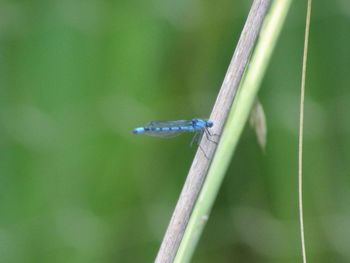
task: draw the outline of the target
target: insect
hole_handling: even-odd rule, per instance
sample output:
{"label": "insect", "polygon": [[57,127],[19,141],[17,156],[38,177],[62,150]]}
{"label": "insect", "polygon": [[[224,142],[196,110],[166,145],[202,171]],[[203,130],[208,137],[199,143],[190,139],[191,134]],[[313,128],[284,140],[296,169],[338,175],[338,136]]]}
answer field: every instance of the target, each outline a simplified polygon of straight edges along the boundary
{"label": "insect", "polygon": [[187,120],[165,121],[153,121],[142,127],[135,128],[133,131],[134,134],[146,134],[152,136],[161,137],[165,138],[174,137],[186,132],[191,132],[195,134],[192,140],[191,145],[196,141],[199,142],[204,133],[208,140],[212,142],[217,143],[210,139],[211,134],[209,130],[214,125],[213,121],[201,119],[193,119],[191,120]]}

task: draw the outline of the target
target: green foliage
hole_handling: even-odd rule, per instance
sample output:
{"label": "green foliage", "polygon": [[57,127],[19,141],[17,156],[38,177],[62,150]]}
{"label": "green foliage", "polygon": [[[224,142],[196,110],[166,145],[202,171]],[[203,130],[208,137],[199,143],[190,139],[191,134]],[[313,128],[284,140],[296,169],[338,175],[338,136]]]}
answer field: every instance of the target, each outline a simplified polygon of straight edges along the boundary
{"label": "green foliage", "polygon": [[[190,136],[164,140],[146,137],[134,137],[131,133],[132,128],[153,119],[183,119],[208,116],[221,83],[249,8],[249,2],[220,0],[215,2],[185,1],[1,1],[0,9],[0,262],[151,262],[154,258],[194,154],[194,149],[189,148]],[[297,262],[300,254],[297,214],[297,143],[298,105],[305,12],[306,4],[295,1],[287,20],[259,95],[265,111],[268,127],[267,150],[263,154],[256,142],[254,132],[248,129],[244,132],[193,262],[285,262]],[[350,4],[345,1],[323,1],[314,3],[310,37],[309,62],[306,97],[304,168],[304,206],[307,248],[310,262],[348,262],[350,258],[348,225],[350,211],[349,120],[348,116],[350,52],[349,17]]]}

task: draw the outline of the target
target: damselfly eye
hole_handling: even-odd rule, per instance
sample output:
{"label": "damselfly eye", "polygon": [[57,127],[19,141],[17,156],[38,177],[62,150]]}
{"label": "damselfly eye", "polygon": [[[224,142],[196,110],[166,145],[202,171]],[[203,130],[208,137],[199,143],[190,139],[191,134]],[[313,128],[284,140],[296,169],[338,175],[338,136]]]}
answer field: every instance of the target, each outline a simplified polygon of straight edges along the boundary
{"label": "damselfly eye", "polygon": [[206,124],[207,127],[210,128],[214,126],[212,125],[214,125],[212,121],[208,120]]}

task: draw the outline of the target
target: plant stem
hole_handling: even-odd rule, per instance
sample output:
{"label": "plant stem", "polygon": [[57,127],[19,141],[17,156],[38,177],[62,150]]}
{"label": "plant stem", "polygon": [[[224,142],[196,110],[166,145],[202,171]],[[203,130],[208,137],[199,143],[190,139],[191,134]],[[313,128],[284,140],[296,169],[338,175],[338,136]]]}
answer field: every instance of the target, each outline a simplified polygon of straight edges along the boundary
{"label": "plant stem", "polygon": [[178,252],[174,261],[180,263],[189,262],[208,218],[212,207],[237,144],[240,136],[254,104],[260,84],[267,68],[270,58],[290,6],[292,0],[276,0],[272,5],[269,14],[261,31],[260,37],[250,63],[249,67],[246,72],[240,88],[234,102],[222,135],[215,155],[208,174],[196,203],[183,239]]}
{"label": "plant stem", "polygon": [[[164,263],[173,262],[186,228],[194,205],[196,201],[209,167],[212,158],[213,158],[217,145],[211,142],[204,135],[200,144],[200,148],[197,152],[189,172],[165,235],[157,256],[155,262],[160,263]],[[261,27],[269,5],[270,0],[254,0],[233,56],[219,93],[210,118],[214,123],[213,134],[221,134],[226,120],[231,107],[244,71]]]}
{"label": "plant stem", "polygon": [[299,212],[300,234],[301,241],[302,257],[303,263],[307,263],[305,244],[304,222],[303,217],[303,206],[302,187],[303,177],[302,172],[303,162],[302,164],[303,156],[303,138],[304,116],[304,109],[305,87],[306,72],[308,49],[308,44],[310,24],[311,12],[312,0],[308,0],[307,9],[305,30],[304,45],[303,59],[302,72],[301,86],[300,95],[300,110],[299,129],[299,133],[298,156],[298,198]]}

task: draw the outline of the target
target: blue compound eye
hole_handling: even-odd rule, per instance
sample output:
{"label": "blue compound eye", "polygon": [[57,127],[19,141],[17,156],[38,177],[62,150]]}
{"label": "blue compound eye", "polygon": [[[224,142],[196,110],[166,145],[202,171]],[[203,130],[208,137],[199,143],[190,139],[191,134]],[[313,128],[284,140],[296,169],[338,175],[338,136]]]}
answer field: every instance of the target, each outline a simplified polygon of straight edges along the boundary
{"label": "blue compound eye", "polygon": [[210,128],[214,126],[212,125],[214,125],[212,121],[208,120],[206,124],[207,127]]}

